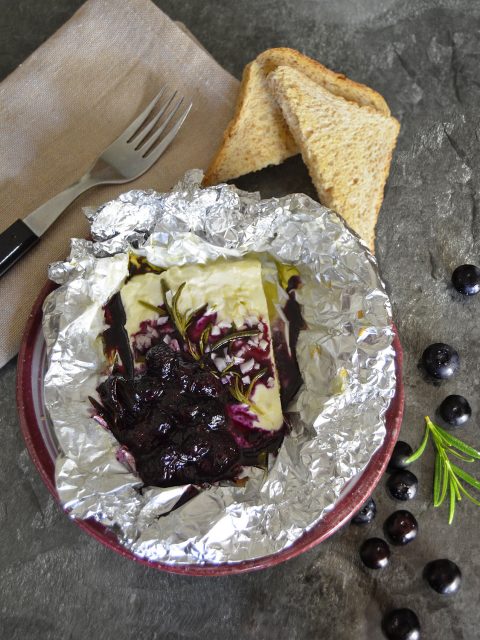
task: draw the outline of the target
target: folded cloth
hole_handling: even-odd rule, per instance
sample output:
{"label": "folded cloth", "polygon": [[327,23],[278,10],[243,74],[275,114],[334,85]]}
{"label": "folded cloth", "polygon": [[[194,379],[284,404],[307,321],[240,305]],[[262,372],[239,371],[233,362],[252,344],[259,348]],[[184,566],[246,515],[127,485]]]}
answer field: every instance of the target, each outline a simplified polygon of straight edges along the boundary
{"label": "folded cloth", "polygon": [[193,101],[192,111],[173,143],[157,163],[139,179],[127,185],[99,187],[86,193],[73,203],[41,239],[40,243],[0,279],[0,368],[18,352],[22,334],[31,306],[47,279],[47,264],[67,256],[70,237],[84,237],[88,227],[81,207],[99,205],[130,189],[168,190],[185,171],[193,167],[206,168],[220,142],[223,131],[232,116],[238,90],[238,82],[215,62],[199,43],[148,0],[88,0],[67,23],[0,84],[0,230],[4,229],[74,182],[88,169],[92,162],[124,129],[146,105],[164,84]]}

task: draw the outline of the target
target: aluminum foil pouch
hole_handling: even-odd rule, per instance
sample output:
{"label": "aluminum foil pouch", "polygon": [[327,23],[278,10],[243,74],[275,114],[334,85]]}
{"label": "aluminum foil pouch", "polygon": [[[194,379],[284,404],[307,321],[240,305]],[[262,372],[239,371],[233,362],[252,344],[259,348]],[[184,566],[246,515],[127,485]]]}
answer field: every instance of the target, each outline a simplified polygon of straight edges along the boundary
{"label": "aluminum foil pouch", "polygon": [[[56,462],[56,486],[62,503],[72,518],[92,518],[114,529],[123,545],[142,558],[172,564],[233,563],[273,554],[287,547],[313,526],[333,507],[347,483],[364,468],[385,437],[385,414],[395,390],[393,337],[390,306],[375,261],[362,241],[349,231],[337,215],[301,193],[267,200],[229,185],[201,188],[202,172],[193,169],[169,193],[131,191],[87,214],[93,240],[73,239],[69,259],[50,265],[50,278],[60,285],[45,301],[43,327],[48,350],[48,369],[45,380],[46,404],[61,451]],[[216,485],[203,490],[176,510],[171,509],[189,487],[142,488],[142,482],[117,460],[118,442],[93,419],[88,396],[94,394],[106,364],[100,335],[105,328],[103,306],[120,288],[127,274],[129,250],[146,257],[153,264],[166,267],[265,252],[281,262],[297,266],[304,286],[297,293],[308,328],[301,332],[297,347],[297,356],[304,383],[289,409],[293,429],[284,441],[277,457],[269,459],[269,472],[249,467],[246,486]]]}

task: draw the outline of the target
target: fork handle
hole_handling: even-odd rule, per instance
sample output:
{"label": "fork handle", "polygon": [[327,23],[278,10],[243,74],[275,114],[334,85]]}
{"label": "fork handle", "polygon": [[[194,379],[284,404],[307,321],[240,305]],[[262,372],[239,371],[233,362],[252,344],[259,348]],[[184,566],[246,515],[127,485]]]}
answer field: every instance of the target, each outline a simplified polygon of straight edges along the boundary
{"label": "fork handle", "polygon": [[0,233],[0,277],[7,271],[29,250],[38,242],[40,238],[72,201],[85,191],[103,182],[93,178],[88,173],[78,181],[40,206],[23,220],[19,219],[4,231]]}
{"label": "fork handle", "polygon": [[19,219],[4,231],[0,235],[0,277],[15,264],[20,257],[21,257],[40,240],[39,238],[23,220]]}

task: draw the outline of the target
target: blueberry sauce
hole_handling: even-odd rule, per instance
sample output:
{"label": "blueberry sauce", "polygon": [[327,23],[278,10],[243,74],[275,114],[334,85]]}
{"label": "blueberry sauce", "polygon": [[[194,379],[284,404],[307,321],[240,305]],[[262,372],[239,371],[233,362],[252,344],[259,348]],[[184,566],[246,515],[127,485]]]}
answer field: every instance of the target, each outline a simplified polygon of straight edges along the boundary
{"label": "blueberry sauce", "polygon": [[[299,278],[291,278],[288,287],[289,300],[283,311],[289,323],[287,333],[284,321],[276,321],[270,338],[268,324],[261,319],[239,330],[258,330],[254,337],[230,339],[216,348],[219,343],[237,328],[217,322],[216,314],[203,307],[196,312],[183,339],[160,305],[158,318],[142,322],[137,333],[129,338],[125,329],[126,316],[120,295],[116,294],[105,306],[105,319],[108,326],[103,335],[106,353],[112,366],[111,373],[97,389],[101,402],[91,398],[98,421],[110,430],[122,446],[119,456],[135,470],[146,485],[167,487],[185,484],[202,484],[238,478],[243,466],[265,466],[268,453],[276,453],[282,443],[286,426],[277,431],[268,431],[254,426],[256,416],[249,406],[235,399],[229,390],[235,374],[245,387],[263,384],[268,387],[274,380],[271,348],[273,347],[279,373],[282,404],[284,410],[302,382],[295,354],[295,347],[300,329],[305,327],[294,291],[300,284]],[[188,346],[200,344],[203,335],[208,357],[195,358]],[[151,271],[151,267],[140,262],[130,275]],[[223,376],[225,358],[229,359],[229,372]],[[215,332],[205,330],[216,326]],[[263,374],[256,380],[256,372]]]}
{"label": "blueberry sauce", "polygon": [[116,438],[132,454],[136,470],[146,485],[167,486],[193,483],[198,484],[233,477],[238,474],[241,452],[229,431],[225,409],[225,391],[220,381],[209,372],[202,370],[198,364],[188,360],[182,353],[173,351],[166,345],[157,345],[148,351],[146,359],[146,371],[130,379],[118,374],[110,375],[97,389],[102,404],[91,399],[98,413],[108,426]]}
{"label": "blueberry sauce", "polygon": [[287,341],[285,323],[279,319],[275,322],[272,328],[272,339],[275,356],[281,388],[281,397],[282,405],[284,411],[301,386],[302,380],[296,357],[296,347],[300,331],[307,328],[301,313],[301,308],[295,297],[295,290],[301,286],[300,276],[293,276],[288,280],[287,291],[289,299],[283,309],[284,314],[288,321],[288,343]]}
{"label": "blueberry sauce", "polygon": [[109,301],[104,307],[105,321],[108,326],[103,334],[106,356],[112,362],[117,354],[121,361],[115,363],[116,370],[123,372],[127,378],[132,378],[134,373],[134,362],[132,353],[129,344],[128,336],[125,328],[126,316],[121,297],[118,291]]}

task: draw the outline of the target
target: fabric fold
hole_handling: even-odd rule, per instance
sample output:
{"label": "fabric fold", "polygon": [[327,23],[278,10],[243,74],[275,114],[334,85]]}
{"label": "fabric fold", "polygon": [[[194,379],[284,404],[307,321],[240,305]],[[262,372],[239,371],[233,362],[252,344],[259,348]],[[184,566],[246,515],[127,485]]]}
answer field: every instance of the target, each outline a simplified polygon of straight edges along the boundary
{"label": "fabric fold", "polygon": [[166,191],[190,168],[205,169],[219,144],[223,131],[233,114],[239,83],[215,61],[183,26],[174,22],[148,0],[88,0],[71,19],[0,84],[0,231],[19,218],[23,218],[40,205],[75,181],[86,171],[93,161],[125,128],[163,85],[193,101],[192,111],[174,142],[152,169],[131,184],[99,187],[85,193],[71,205],[35,247],[0,280],[0,368],[17,353],[26,321],[34,301],[47,279],[47,265],[68,255],[70,237],[83,237],[88,231],[88,224],[82,212],[82,207],[94,207],[134,188]]}

